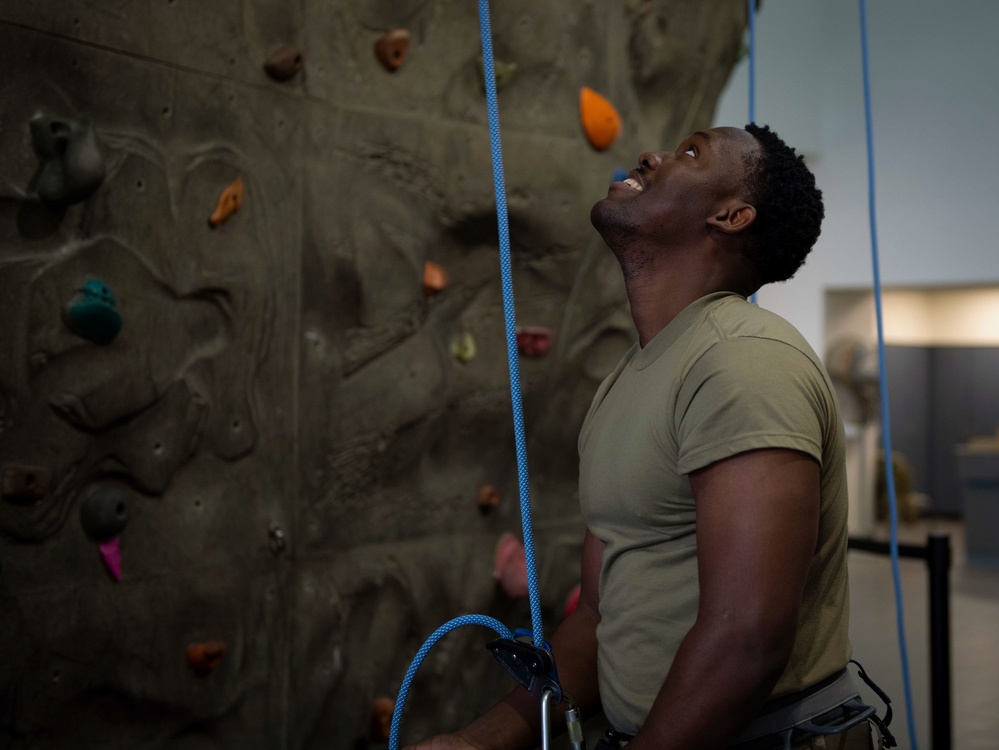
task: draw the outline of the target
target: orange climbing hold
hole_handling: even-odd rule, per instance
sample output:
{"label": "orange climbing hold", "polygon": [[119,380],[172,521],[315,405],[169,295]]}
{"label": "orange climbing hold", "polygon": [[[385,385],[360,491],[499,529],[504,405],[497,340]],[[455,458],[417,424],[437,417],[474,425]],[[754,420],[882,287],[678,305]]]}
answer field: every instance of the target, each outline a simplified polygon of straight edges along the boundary
{"label": "orange climbing hold", "polygon": [[226,650],[226,644],[222,642],[206,642],[202,643],[190,643],[186,649],[186,656],[189,667],[199,676],[207,676],[221,664],[222,658]]}
{"label": "orange climbing hold", "polygon": [[588,139],[593,147],[598,150],[604,150],[610,147],[618,136],[621,128],[621,118],[614,106],[605,98],[593,90],[587,87],[583,87],[580,96],[580,114],[583,127]]}
{"label": "orange climbing hold", "polygon": [[372,705],[369,730],[370,740],[374,743],[382,743],[389,741],[392,720],[395,708],[395,701],[388,697],[379,697],[374,699]]}
{"label": "orange climbing hold", "polygon": [[51,472],[46,467],[11,463],[4,466],[2,476],[2,493],[3,499],[14,504],[27,505],[32,505],[44,499],[48,493],[51,482]]}
{"label": "orange climbing hold", "polygon": [[389,72],[394,72],[403,66],[407,55],[411,37],[410,32],[404,29],[396,29],[385,34],[376,41],[374,48],[376,57]]}
{"label": "orange climbing hold", "polygon": [[487,513],[493,508],[499,505],[501,499],[499,492],[495,486],[486,484],[482,486],[479,490],[477,497],[477,505],[483,513]]}
{"label": "orange climbing hold", "polygon": [[237,177],[222,193],[219,198],[216,209],[209,219],[209,224],[213,229],[226,221],[239,209],[243,202],[244,188],[243,182],[241,177]]}
{"label": "orange climbing hold", "polygon": [[426,261],[424,267],[423,286],[424,296],[429,297],[435,295],[441,292],[448,286],[449,280],[448,276],[445,270],[439,265],[430,261]]}

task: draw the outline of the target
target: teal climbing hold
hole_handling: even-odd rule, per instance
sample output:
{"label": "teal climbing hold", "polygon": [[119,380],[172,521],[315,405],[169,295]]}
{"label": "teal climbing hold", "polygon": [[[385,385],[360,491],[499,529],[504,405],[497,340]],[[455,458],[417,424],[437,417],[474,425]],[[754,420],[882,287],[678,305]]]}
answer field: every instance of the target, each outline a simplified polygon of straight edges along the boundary
{"label": "teal climbing hold", "polygon": [[66,307],[65,316],[66,325],[76,334],[102,345],[111,343],[117,336],[122,326],[122,318],[116,307],[115,295],[108,285],[99,279],[91,278],[86,280],[82,288],[77,291]]}

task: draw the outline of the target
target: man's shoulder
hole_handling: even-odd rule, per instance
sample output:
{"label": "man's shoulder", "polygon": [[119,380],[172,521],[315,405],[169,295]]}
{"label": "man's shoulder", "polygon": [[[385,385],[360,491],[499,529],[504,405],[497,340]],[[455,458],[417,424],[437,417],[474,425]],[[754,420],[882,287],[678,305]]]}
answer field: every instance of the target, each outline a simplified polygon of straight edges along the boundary
{"label": "man's shoulder", "polygon": [[761,347],[771,349],[787,347],[797,352],[821,367],[821,361],[809,343],[793,324],[774,312],[737,298],[724,298],[715,304],[707,311],[706,320],[713,330],[710,345],[739,342],[732,348],[740,349],[747,345],[751,346],[756,342],[760,342]]}

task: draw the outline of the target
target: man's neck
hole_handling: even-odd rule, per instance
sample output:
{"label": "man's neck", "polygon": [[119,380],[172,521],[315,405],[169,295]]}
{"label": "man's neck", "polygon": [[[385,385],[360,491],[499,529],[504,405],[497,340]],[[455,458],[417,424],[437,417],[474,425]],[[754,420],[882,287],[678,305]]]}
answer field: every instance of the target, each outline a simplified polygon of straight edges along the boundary
{"label": "man's neck", "polygon": [[639,343],[643,348],[685,308],[698,299],[712,293],[722,291],[739,291],[738,286],[723,269],[704,262],[682,262],[681,258],[698,256],[682,255],[666,259],[658,263],[644,265],[639,269],[633,269],[622,263],[625,285],[630,304],[632,317],[639,336]]}

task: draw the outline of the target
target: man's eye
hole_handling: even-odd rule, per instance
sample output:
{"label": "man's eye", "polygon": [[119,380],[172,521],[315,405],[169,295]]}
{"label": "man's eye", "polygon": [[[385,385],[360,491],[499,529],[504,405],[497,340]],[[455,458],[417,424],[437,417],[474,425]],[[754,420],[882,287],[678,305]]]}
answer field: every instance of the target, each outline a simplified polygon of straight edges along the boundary
{"label": "man's eye", "polygon": [[697,154],[696,149],[694,146],[690,146],[686,149],[685,149],[683,153],[690,155],[692,157],[696,157]]}

